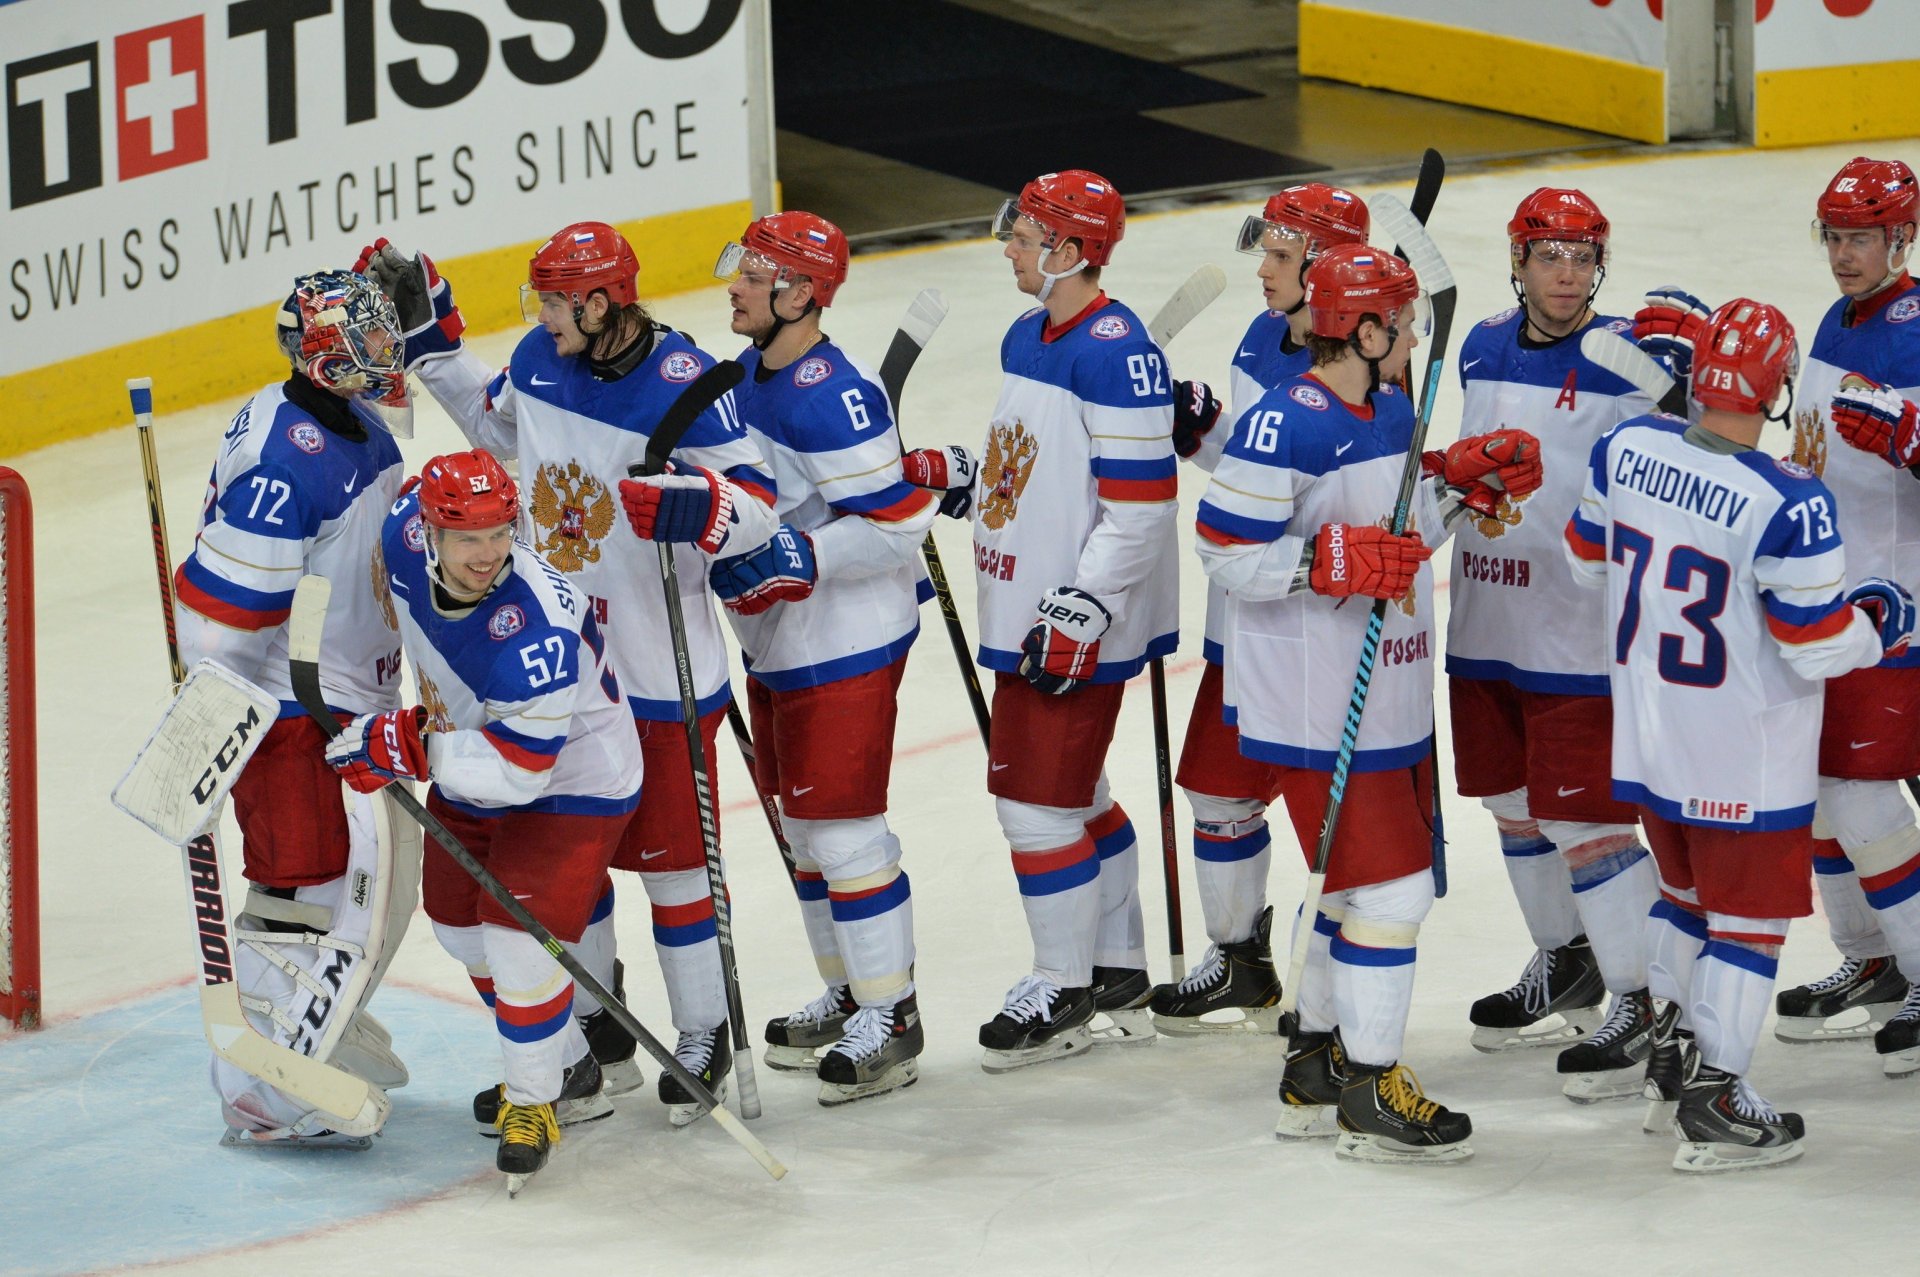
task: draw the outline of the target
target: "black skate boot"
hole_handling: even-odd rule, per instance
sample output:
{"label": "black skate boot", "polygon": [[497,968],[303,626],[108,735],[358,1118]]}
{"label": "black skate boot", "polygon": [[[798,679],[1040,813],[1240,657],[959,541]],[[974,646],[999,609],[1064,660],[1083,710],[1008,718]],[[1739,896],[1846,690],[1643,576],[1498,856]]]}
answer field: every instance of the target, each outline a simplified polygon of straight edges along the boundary
{"label": "black skate boot", "polygon": [[1157,986],[1150,1001],[1155,1029],[1172,1036],[1200,1036],[1240,1032],[1274,1033],[1277,1025],[1282,988],[1269,945],[1273,911],[1270,906],[1261,913],[1248,940],[1210,946],[1202,961],[1178,983]]}
{"label": "black skate boot", "polygon": [[[610,1096],[623,1095],[643,1087],[645,1078],[636,1060],[637,1042],[614,1018],[611,1012],[603,1007],[580,1019],[580,1023],[594,1057],[601,1067],[604,1092]],[[624,963],[615,959],[612,992],[624,1005]],[[563,1126],[567,1122],[562,1112],[559,1117]]]}
{"label": "black skate boot", "polygon": [[1647,1060],[1642,1093],[1648,1104],[1643,1121],[1643,1132],[1655,1135],[1674,1134],[1674,1119],[1687,1071],[1698,1054],[1692,1031],[1679,1026],[1680,1003],[1663,1001],[1656,1005],[1651,1048]]}
{"label": "black skate boot", "polygon": [[506,1174],[509,1198],[516,1196],[530,1178],[547,1164],[552,1145],[559,1141],[561,1134],[553,1103],[524,1106],[503,1101],[498,1117],[500,1141],[496,1156],[496,1168]]}
{"label": "black skate boot", "polygon": [[1095,966],[1092,970],[1092,994],[1094,1010],[1100,1018],[1089,1028],[1094,1044],[1136,1044],[1152,1042],[1157,1036],[1148,1006],[1154,990],[1144,969]]}
{"label": "black skate boot", "polygon": [[[713,1029],[680,1033],[674,1052],[676,1060],[691,1073],[720,1101],[727,1099],[731,1066],[730,1035],[725,1021]],[[706,1110],[680,1083],[671,1072],[662,1072],[658,1084],[658,1097],[668,1108],[669,1122],[675,1127],[684,1127],[703,1116]]]}
{"label": "black skate boot", "polygon": [[1479,999],[1470,1007],[1469,1019],[1476,1027],[1471,1040],[1475,1049],[1489,1053],[1524,1047],[1556,1045],[1578,1041],[1600,1024],[1599,1003],[1605,998],[1605,986],[1585,935],[1551,951],[1536,951],[1518,983],[1505,991]]}
{"label": "black skate boot", "polygon": [[1450,1111],[1425,1097],[1414,1074],[1403,1065],[1361,1065],[1349,1061],[1347,1077],[1339,1093],[1337,1155],[1343,1159],[1384,1163],[1446,1163],[1464,1161],[1473,1154],[1468,1141],[1472,1128],[1468,1115]]}
{"label": "black skate boot", "polygon": [[925,1047],[916,996],[911,993],[889,1008],[861,1008],[847,1020],[845,1036],[821,1054],[818,1075],[822,1084],[818,1098],[821,1105],[830,1107],[874,1096],[912,1085],[918,1077],[917,1057]]}
{"label": "black skate boot", "polygon": [[1095,1011],[1090,987],[1060,988],[1044,977],[1031,975],[1023,977],[1008,994],[1001,1012],[979,1030],[979,1042],[984,1049],[982,1070],[996,1075],[1022,1067],[1086,1051],[1092,1042],[1089,1025]]}
{"label": "black skate boot", "polygon": [[833,985],[807,1006],[787,1016],[768,1021],[763,1037],[767,1046],[762,1059],[771,1068],[784,1071],[817,1072],[821,1052],[845,1036],[846,1022],[860,1009],[846,985]]}
{"label": "black skate boot", "polygon": [[1653,1048],[1654,1015],[1651,994],[1645,989],[1615,995],[1612,1010],[1604,1024],[1591,1036],[1558,1054],[1557,1071],[1567,1076],[1562,1092],[1575,1103],[1591,1103],[1609,1099],[1632,1098],[1644,1093],[1645,1064]]}
{"label": "black skate boot", "polygon": [[1683,1141],[1672,1163],[1674,1170],[1692,1173],[1712,1173],[1780,1164],[1797,1159],[1803,1151],[1804,1124],[1799,1114],[1777,1112],[1740,1077],[1704,1065],[1695,1054],[1689,1064],[1674,1122]]}
{"label": "black skate boot", "polygon": [[[590,1052],[564,1070],[562,1090],[553,1107],[557,1124],[564,1127],[602,1119],[612,1114],[615,1108],[604,1092],[602,1069],[596,1059]],[[472,1105],[473,1117],[482,1134],[490,1138],[498,1137],[499,1113],[505,1101],[505,1084],[501,1083],[475,1094]]]}
{"label": "black skate boot", "polygon": [[1908,992],[1903,1005],[1874,1036],[1875,1051],[1881,1056],[1883,1071],[1889,1077],[1906,1077],[1920,1070],[1920,985],[1916,985]]}
{"label": "black skate boot", "polygon": [[1908,983],[1891,957],[1875,957],[1863,959],[1846,958],[1835,972],[1817,981],[1777,992],[1775,1038],[1791,1044],[1859,1039],[1873,1035],[1876,1025],[1884,1025],[1900,1011],[1902,1001],[1908,996]]}
{"label": "black skate boot", "polygon": [[1337,1031],[1322,1033],[1295,1032],[1291,1037],[1279,1094],[1282,1109],[1275,1127],[1275,1137],[1283,1139],[1305,1139],[1337,1136],[1337,1112],[1341,1088],[1346,1080],[1346,1060]]}

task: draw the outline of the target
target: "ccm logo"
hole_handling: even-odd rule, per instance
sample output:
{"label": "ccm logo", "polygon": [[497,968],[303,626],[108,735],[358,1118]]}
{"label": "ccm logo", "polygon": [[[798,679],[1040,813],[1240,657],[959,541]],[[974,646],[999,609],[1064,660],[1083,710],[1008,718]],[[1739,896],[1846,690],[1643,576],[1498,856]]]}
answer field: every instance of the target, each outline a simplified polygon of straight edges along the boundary
{"label": "ccm logo", "polygon": [[213,762],[196,782],[192,791],[196,802],[204,804],[209,801],[216,789],[218,779],[229,771],[238,759],[242,746],[260,723],[259,709],[250,707],[246,718],[236,724],[217,750]]}

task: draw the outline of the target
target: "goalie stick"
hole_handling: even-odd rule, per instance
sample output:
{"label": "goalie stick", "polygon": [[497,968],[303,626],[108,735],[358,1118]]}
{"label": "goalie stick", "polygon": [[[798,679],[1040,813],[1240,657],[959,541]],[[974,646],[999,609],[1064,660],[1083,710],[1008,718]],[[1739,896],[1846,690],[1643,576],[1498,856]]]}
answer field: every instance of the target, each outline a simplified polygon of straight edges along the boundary
{"label": "goalie stick", "polygon": [[[551,954],[558,964],[624,1028],[775,1180],[782,1178],[787,1171],[735,1116],[649,1032],[616,995],[602,983],[430,812],[403,786],[393,784],[384,788],[401,810],[423,828],[523,930]],[[296,586],[289,623],[289,672],[295,698],[329,739],[343,730],[326,702],[319,675],[320,647],[332,586],[327,578],[307,574]]]}
{"label": "goalie stick", "polygon": [[[233,933],[223,885],[221,851],[212,830],[179,846],[196,927],[196,951],[201,971],[200,1007],[203,1030],[212,1052],[230,1064],[297,1099],[340,1119],[340,1133],[352,1136],[369,1135],[382,1127],[391,1107],[385,1094],[358,1077],[267,1039],[254,1029],[243,1013],[235,978]],[[186,679],[177,636],[171,561],[152,424],[152,379],[143,377],[126,381],[139,444],[171,678],[176,690]]]}
{"label": "goalie stick", "polygon": [[[1404,204],[1389,194],[1374,199],[1369,209],[1375,221],[1404,248],[1422,287],[1429,292],[1433,313],[1433,330],[1418,413],[1389,528],[1397,536],[1405,531],[1421,469],[1421,451],[1430,422],[1440,371],[1444,361],[1457,294],[1452,274],[1429,235]],[[1311,938],[1362,717],[1374,673],[1388,600],[1376,599],[1370,611],[1331,778],[1327,805],[1305,892],[1300,925],[1296,926],[1281,1004],[1282,1014],[1296,1011]]]}

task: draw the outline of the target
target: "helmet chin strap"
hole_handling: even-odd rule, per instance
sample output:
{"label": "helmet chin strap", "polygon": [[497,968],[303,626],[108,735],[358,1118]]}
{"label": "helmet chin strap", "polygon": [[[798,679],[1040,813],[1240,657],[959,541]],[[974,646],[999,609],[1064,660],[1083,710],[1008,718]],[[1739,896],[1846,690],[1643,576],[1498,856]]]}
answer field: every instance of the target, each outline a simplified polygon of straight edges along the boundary
{"label": "helmet chin strap", "polygon": [[[1537,319],[1517,274],[1510,272],[1509,283],[1515,298],[1529,324],[1538,332],[1547,337],[1553,336]],[[1606,276],[1606,267],[1603,261],[1596,269],[1594,281],[1585,300],[1579,317],[1583,317],[1594,310],[1594,303]]]}
{"label": "helmet chin strap", "polygon": [[1036,261],[1036,268],[1042,276],[1044,281],[1036,296],[1037,302],[1044,305],[1057,281],[1078,274],[1088,266],[1088,260],[1083,257],[1071,268],[1063,272],[1055,273],[1046,270],[1043,264],[1047,256],[1058,249],[1050,249]]}
{"label": "helmet chin strap", "polygon": [[781,293],[787,289],[789,285],[776,283],[769,293],[769,312],[772,317],[772,323],[764,336],[751,342],[754,348],[764,352],[788,324],[803,319],[817,308],[816,303],[810,299],[799,315],[791,319],[781,316],[775,304]]}
{"label": "helmet chin strap", "polygon": [[1387,348],[1380,357],[1370,357],[1365,354],[1361,344],[1358,327],[1347,337],[1349,347],[1366,362],[1369,368],[1370,380],[1367,394],[1371,396],[1379,390],[1381,384],[1380,367],[1387,353],[1390,353],[1398,337],[1397,325],[1390,324],[1383,327],[1387,337]]}
{"label": "helmet chin strap", "polygon": [[1762,414],[1766,421],[1784,424],[1788,423],[1792,413],[1794,384],[1793,377],[1783,378],[1784,404],[1780,412],[1776,415],[1763,410]]}

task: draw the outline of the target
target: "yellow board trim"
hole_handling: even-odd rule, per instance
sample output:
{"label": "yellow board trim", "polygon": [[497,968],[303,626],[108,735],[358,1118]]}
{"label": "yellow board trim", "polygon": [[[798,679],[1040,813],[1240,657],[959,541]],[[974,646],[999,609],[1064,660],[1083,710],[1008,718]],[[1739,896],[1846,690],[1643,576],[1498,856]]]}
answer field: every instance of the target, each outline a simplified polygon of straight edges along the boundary
{"label": "yellow board trim", "polygon": [[[154,376],[156,412],[170,412],[241,394],[284,376],[287,366],[272,337],[277,299],[265,305],[0,378],[0,458],[127,424],[131,420],[124,383],[131,376]],[[661,296],[712,284],[712,264],[720,244],[738,237],[752,218],[750,203],[742,200],[617,224],[641,260],[641,288],[645,296]],[[471,332],[482,334],[522,324],[518,295],[529,257],[542,241],[536,240],[437,262],[456,289],[456,297]]]}
{"label": "yellow board trim", "polygon": [[1667,142],[1665,70],[1513,38],[1417,20],[1304,2],[1299,9],[1299,68],[1301,73],[1528,117],[1652,143]]}
{"label": "yellow board trim", "polygon": [[1920,133],[1920,101],[1912,91],[1920,70],[1920,61],[1910,60],[1759,72],[1755,78],[1755,143],[1760,148],[1772,148],[1907,137]]}

